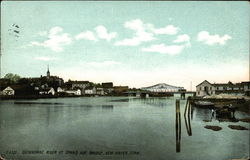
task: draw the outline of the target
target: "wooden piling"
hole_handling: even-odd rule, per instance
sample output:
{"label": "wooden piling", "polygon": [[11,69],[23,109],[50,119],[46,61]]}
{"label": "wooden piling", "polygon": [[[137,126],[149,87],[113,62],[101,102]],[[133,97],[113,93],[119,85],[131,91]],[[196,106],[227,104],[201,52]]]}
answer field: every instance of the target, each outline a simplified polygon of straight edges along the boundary
{"label": "wooden piling", "polygon": [[184,115],[185,117],[187,109],[189,101],[189,100],[187,99],[185,107]]}

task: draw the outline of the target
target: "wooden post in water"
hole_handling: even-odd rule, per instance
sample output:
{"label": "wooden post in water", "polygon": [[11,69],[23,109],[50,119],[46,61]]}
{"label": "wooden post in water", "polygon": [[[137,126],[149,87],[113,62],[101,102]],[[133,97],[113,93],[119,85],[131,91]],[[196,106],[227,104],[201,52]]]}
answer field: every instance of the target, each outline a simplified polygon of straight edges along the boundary
{"label": "wooden post in water", "polygon": [[176,100],[176,152],[180,152],[180,148],[181,134],[181,124],[180,109],[180,100]]}
{"label": "wooden post in water", "polygon": [[186,113],[189,101],[189,97],[186,102],[184,114],[185,117]]}

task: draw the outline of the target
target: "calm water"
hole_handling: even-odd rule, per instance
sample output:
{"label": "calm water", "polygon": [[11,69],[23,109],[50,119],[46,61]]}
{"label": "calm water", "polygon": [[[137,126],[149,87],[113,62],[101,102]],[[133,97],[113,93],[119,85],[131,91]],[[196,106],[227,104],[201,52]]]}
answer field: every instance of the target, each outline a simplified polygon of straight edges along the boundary
{"label": "calm water", "polygon": [[[249,131],[233,130],[227,127],[230,124],[241,125],[249,128],[249,124],[242,122],[221,122],[213,118],[211,110],[192,108],[191,124],[192,136],[188,136],[183,114],[186,101],[181,99],[181,133],[180,152],[176,153],[175,108],[175,98],[154,98],[142,99],[123,97],[82,97],[77,98],[26,100],[16,100],[0,101],[0,152],[6,159],[25,159],[34,160],[65,159],[69,160],[73,159],[80,160],[120,159],[171,160],[227,160],[234,158],[240,158],[249,155]],[[224,128],[218,132],[203,128],[205,125],[217,125]],[[236,112],[235,117],[240,119],[249,116],[241,112]],[[48,154],[47,151],[57,151],[57,154]],[[202,120],[212,120],[212,122],[205,122]],[[31,151],[40,152],[31,154]],[[11,150],[13,154],[9,153]]]}

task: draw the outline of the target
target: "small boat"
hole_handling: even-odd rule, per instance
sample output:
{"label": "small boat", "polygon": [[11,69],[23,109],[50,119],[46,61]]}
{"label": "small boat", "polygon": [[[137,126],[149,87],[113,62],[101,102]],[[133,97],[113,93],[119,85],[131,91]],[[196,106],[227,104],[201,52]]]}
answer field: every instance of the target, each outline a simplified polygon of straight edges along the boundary
{"label": "small boat", "polygon": [[214,103],[213,103],[209,101],[198,101],[194,102],[195,105],[201,107],[214,107]]}
{"label": "small boat", "polygon": [[231,106],[226,105],[221,108],[217,108],[216,111],[216,115],[219,117],[229,117],[233,116],[234,118],[234,114],[236,110],[236,108],[234,108]]}

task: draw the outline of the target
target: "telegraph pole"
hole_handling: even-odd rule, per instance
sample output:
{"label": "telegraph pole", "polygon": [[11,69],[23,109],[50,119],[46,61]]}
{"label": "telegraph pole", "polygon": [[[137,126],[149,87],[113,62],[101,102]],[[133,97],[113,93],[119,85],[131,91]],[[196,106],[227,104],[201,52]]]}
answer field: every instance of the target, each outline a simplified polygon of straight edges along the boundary
{"label": "telegraph pole", "polygon": [[0,48],[1,46],[0,51],[0,80],[1,78],[1,69],[2,71],[1,61],[2,51],[1,38],[0,39]]}
{"label": "telegraph pole", "polygon": [[0,80],[1,78],[1,68],[2,70],[1,62],[1,58],[2,54],[0,50]]}
{"label": "telegraph pole", "polygon": [[190,83],[190,91],[192,91],[192,80]]}

